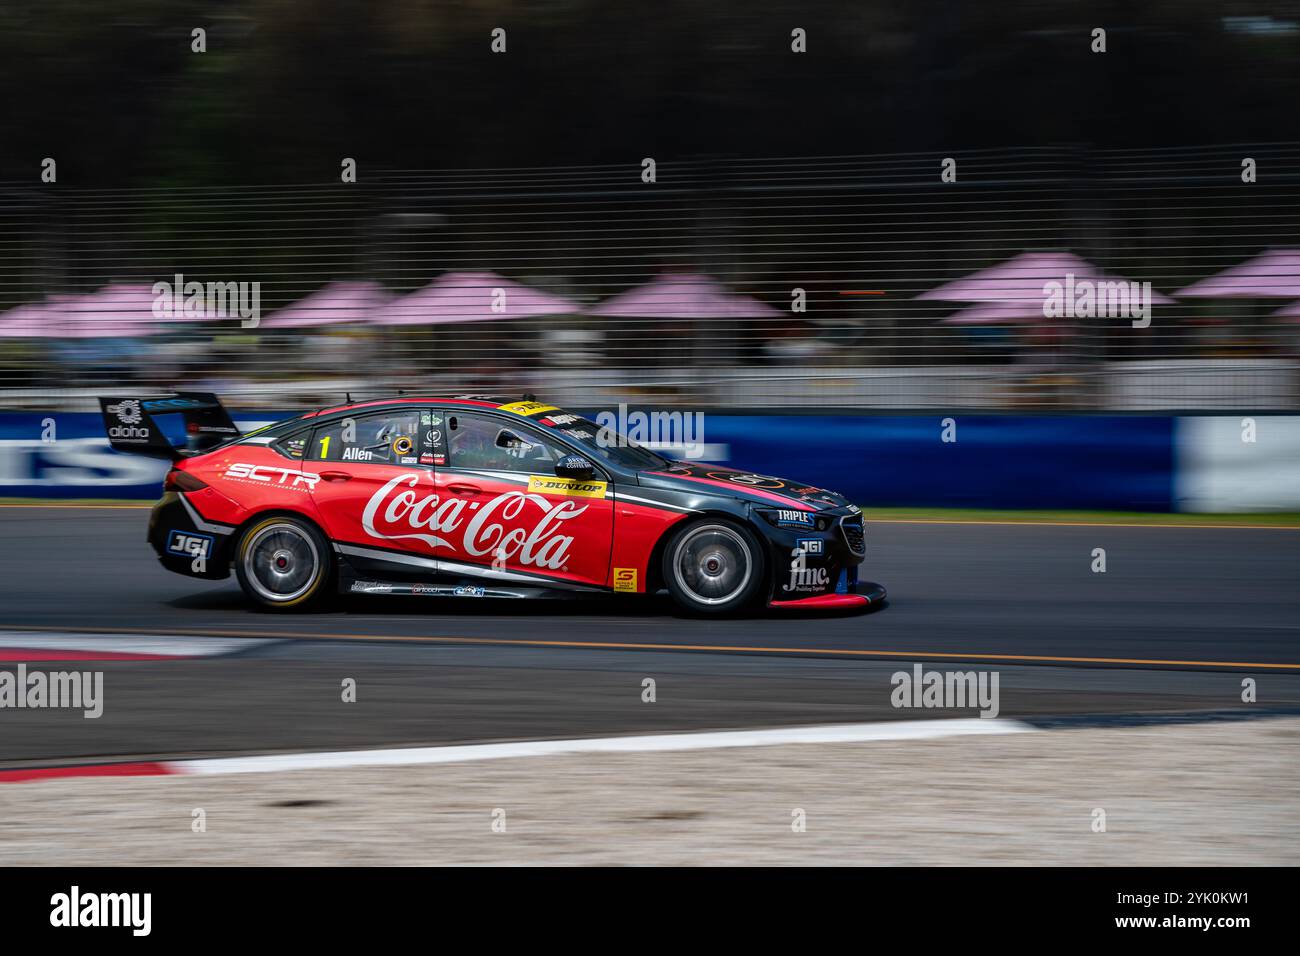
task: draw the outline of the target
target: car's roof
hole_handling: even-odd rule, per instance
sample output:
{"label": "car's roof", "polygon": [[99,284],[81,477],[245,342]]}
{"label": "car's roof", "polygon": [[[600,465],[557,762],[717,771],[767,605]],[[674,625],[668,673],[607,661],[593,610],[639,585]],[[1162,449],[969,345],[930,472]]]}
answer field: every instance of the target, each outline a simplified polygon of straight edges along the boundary
{"label": "car's roof", "polygon": [[523,402],[537,402],[531,396],[525,397],[518,396],[462,395],[453,396],[412,394],[398,397],[341,404],[320,409],[306,414],[302,417],[309,418],[356,409],[380,408],[393,405],[422,404],[455,405],[461,406],[487,408],[509,412],[516,411],[508,406]]}

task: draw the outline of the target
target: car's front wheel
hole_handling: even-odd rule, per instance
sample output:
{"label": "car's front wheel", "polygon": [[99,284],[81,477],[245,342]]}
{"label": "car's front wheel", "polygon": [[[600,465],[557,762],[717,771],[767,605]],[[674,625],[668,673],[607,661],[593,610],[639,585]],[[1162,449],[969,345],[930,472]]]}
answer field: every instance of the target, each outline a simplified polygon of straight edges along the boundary
{"label": "car's front wheel", "polygon": [[241,535],[236,550],[236,573],[240,584],[247,595],[262,606],[277,610],[302,609],[319,602],[328,591],[332,561],[328,543],[322,533],[309,523],[293,517],[280,515],[253,522]]}
{"label": "car's front wheel", "polygon": [[740,610],[754,603],[766,586],[766,572],[763,548],[757,536],[745,526],[725,519],[707,518],[690,523],[676,533],[665,549],[663,573],[667,588],[679,605],[694,613],[718,615]]}

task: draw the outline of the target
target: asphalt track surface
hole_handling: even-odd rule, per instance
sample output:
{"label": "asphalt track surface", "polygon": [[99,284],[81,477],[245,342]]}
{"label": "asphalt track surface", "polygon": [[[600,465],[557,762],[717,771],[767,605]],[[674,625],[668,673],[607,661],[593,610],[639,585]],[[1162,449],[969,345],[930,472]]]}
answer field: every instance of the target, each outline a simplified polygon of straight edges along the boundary
{"label": "asphalt track surface", "polygon": [[[234,583],[190,580],[161,570],[144,540],[145,510],[0,507],[0,628],[136,635],[204,634],[278,639],[233,656],[202,660],[95,663],[105,674],[105,716],[95,721],[69,711],[0,711],[0,767],[94,759],[328,749],[972,715],[891,707],[891,674],[920,662],[926,669],[995,669],[1001,676],[1001,716],[1049,720],[1057,716],[1282,710],[1300,708],[1300,530],[1217,528],[898,523],[870,523],[865,576],[888,587],[890,604],[871,613],[846,616],[767,614],[717,621],[681,617],[665,599],[616,598],[601,602],[493,603],[473,599],[353,598],[324,613],[283,615],[255,610]],[[1258,703],[1241,703],[1241,681],[1256,679]],[[343,678],[357,681],[357,703],[340,702]],[[1106,549],[1106,574],[1091,571],[1094,548]],[[641,699],[646,677],[656,681],[656,702]]]}

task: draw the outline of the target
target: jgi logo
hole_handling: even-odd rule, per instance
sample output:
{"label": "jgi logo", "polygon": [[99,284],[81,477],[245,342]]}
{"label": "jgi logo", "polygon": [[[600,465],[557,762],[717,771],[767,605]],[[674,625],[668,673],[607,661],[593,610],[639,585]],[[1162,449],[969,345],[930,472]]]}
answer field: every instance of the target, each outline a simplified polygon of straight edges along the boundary
{"label": "jgi logo", "polygon": [[209,558],[214,539],[209,536],[195,533],[174,530],[169,533],[167,552],[192,558]]}

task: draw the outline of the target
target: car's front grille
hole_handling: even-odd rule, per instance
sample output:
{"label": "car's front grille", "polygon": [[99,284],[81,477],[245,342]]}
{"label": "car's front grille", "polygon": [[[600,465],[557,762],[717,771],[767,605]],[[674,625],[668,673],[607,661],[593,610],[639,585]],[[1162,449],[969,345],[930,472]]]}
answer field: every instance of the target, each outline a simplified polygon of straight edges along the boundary
{"label": "car's front grille", "polygon": [[840,525],[841,531],[850,550],[856,555],[865,555],[865,531],[862,517],[858,514],[841,518]]}

